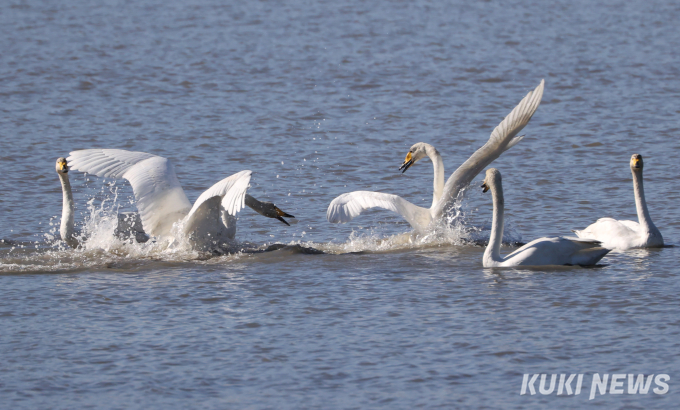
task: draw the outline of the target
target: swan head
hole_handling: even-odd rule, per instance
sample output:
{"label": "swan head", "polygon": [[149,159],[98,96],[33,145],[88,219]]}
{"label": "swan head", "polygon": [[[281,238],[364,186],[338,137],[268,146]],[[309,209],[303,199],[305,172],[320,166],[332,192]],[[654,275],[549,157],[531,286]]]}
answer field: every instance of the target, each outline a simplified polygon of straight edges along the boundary
{"label": "swan head", "polygon": [[631,169],[635,171],[636,170],[642,170],[643,166],[643,160],[641,155],[639,154],[634,154],[631,156],[630,165]]}
{"label": "swan head", "polygon": [[69,170],[68,166],[67,161],[65,158],[61,157],[57,159],[56,164],[56,169],[57,173],[64,174],[68,173]]}
{"label": "swan head", "polygon": [[409,167],[428,155],[427,150],[430,149],[435,149],[431,145],[423,142],[420,142],[413,145],[410,149],[406,156],[406,158],[402,164],[399,169],[404,173]]}
{"label": "swan head", "polygon": [[289,226],[291,225],[282,217],[295,218],[294,216],[287,213],[283,211],[279,208],[272,202],[260,202],[260,206],[259,209],[254,209],[259,213],[264,216],[276,219],[280,221]]}
{"label": "swan head", "polygon": [[272,203],[271,204],[272,208],[273,206],[273,210],[272,214],[277,214],[274,216],[270,216],[282,222],[288,226],[290,226],[290,224],[282,217],[295,218],[294,216],[283,211],[277,207]]}
{"label": "swan head", "polygon": [[496,168],[491,168],[486,171],[485,178],[482,185],[483,191],[485,193],[490,189],[501,184],[501,174]]}

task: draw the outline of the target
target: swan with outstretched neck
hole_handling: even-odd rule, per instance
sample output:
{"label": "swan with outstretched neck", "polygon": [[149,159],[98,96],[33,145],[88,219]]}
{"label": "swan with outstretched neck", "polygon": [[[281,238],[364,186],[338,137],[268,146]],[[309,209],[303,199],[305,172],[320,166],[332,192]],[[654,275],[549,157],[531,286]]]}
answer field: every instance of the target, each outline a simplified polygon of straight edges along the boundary
{"label": "swan with outstretched neck", "polygon": [[67,163],[72,169],[103,177],[128,180],[132,186],[144,232],[158,239],[173,242],[178,239],[187,240],[195,249],[206,250],[234,239],[236,231],[236,215],[245,205],[264,216],[276,219],[288,225],[284,217],[295,218],[281,210],[272,203],[260,201],[247,194],[252,172],[248,170],[241,171],[220,181],[201,194],[192,206],[178,180],[172,164],[168,159],[152,154],[115,149],[89,149],[71,152]]}
{"label": "swan with outstretched neck", "polygon": [[504,257],[500,253],[501,242],[504,228],[504,200],[501,175],[497,169],[491,168],[486,173],[482,187],[484,192],[491,191],[493,202],[493,212],[492,227],[489,242],[483,256],[483,267],[492,267],[535,266],[550,265],[594,265],[607,254],[610,250],[602,247],[600,241],[586,239],[559,237],[543,237],[528,243],[519,249]]}
{"label": "swan with outstretched neck", "polygon": [[633,154],[630,161],[630,166],[633,179],[634,194],[638,218],[638,222],[627,220],[621,221],[610,218],[600,218],[594,223],[582,230],[573,230],[578,237],[600,240],[604,246],[614,249],[621,250],[636,248],[644,248],[663,247],[664,243],[662,235],[651,219],[645,198],[643,183],[643,160],[641,154]]}
{"label": "swan with outstretched neck", "polygon": [[69,169],[65,158],[62,157],[57,159],[56,166],[56,170],[61,182],[63,199],[62,208],[62,214],[60,226],[60,231],[61,239],[71,247],[76,248],[80,242],[75,238],[74,217],[74,202],[68,174]]}
{"label": "swan with outstretched neck", "polygon": [[410,149],[403,164],[399,169],[403,172],[422,159],[427,157],[432,161],[434,170],[433,191],[433,200],[430,208],[420,207],[397,195],[378,192],[358,191],[342,194],[331,202],[327,210],[327,220],[332,223],[345,223],[369,209],[377,207],[398,213],[417,231],[423,231],[442,220],[446,211],[452,206],[460,191],[472,181],[474,177],[503,153],[521,141],[524,136],[516,136],[528,123],[541,102],[544,86],[544,79],[534,90],[529,92],[493,131],[487,143],[479,149],[454,172],[445,183],[445,173],[442,157],[432,145],[422,142],[414,144]]}

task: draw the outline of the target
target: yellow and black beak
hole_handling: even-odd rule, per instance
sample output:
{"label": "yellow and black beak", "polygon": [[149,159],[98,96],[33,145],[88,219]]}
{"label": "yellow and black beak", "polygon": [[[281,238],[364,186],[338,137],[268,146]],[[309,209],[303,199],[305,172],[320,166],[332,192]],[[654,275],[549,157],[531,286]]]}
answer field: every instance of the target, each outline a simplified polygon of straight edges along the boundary
{"label": "yellow and black beak", "polygon": [[633,161],[633,168],[638,169],[642,167],[642,162],[641,158],[634,158]]}
{"label": "yellow and black beak", "polygon": [[284,217],[295,218],[294,216],[284,212],[277,207],[275,207],[276,212],[277,214],[276,219],[284,223],[289,226],[291,225],[287,222],[287,221],[282,218]]}
{"label": "yellow and black beak", "polygon": [[412,158],[412,154],[413,153],[409,152],[406,157],[405,160],[398,170],[401,170],[403,174],[407,169],[414,163]]}
{"label": "yellow and black beak", "polygon": [[63,173],[68,173],[69,169],[68,168],[67,162],[60,162],[59,165],[59,171]]}
{"label": "yellow and black beak", "polygon": [[483,189],[483,193],[485,193],[489,190],[489,186],[488,186],[485,181],[481,186]]}

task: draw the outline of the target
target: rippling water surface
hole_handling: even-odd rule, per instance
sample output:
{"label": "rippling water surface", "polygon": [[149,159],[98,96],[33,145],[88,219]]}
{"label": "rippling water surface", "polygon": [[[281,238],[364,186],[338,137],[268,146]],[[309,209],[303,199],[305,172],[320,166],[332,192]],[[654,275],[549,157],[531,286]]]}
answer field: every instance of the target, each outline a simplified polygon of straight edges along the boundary
{"label": "rippling water surface", "polygon": [[[333,197],[356,189],[395,193],[426,207],[432,199],[432,167],[425,160],[402,174],[396,171],[413,142],[433,143],[443,155],[448,175],[487,139],[492,129],[544,77],[546,85],[542,104],[524,132],[527,137],[493,164],[503,173],[507,221],[513,239],[527,241],[540,236],[565,235],[602,217],[636,219],[629,162],[631,153],[644,155],[646,192],[652,216],[670,246],[680,237],[678,158],[680,151],[680,5],[672,1],[439,2],[335,1],[250,2],[196,1],[10,1],[0,4],[0,266],[0,408],[24,408],[320,408],[673,408],[678,402],[680,319],[680,247],[610,253],[598,268],[483,269],[481,259],[484,248],[466,241],[469,230],[490,224],[492,199],[479,191],[480,175],[460,203],[460,217],[449,231],[412,241],[409,225],[390,212],[372,211],[345,225],[330,225],[324,216]],[[112,214],[135,209],[130,185],[71,172],[78,224],[92,235],[82,250],[70,250],[57,242],[62,193],[53,162],[73,150],[98,147],[145,151],[170,158],[191,201],[216,181],[246,168],[254,171],[249,193],[295,215],[298,223],[289,227],[244,210],[239,217],[237,252],[221,256],[165,249],[153,243],[130,245],[112,238]],[[588,396],[590,385],[578,397],[518,395],[523,373],[669,373],[669,394]]]}

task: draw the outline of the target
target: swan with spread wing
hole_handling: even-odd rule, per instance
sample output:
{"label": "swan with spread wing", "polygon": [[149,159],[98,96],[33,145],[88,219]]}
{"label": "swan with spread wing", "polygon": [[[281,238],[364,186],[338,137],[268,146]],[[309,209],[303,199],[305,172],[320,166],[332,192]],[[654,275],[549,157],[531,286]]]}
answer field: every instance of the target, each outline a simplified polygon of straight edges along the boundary
{"label": "swan with spread wing", "polygon": [[[248,170],[241,171],[218,182],[201,194],[192,206],[182,188],[171,162],[166,158],[142,152],[135,152],[117,149],[89,149],[71,152],[67,163],[72,169],[103,177],[128,180],[132,186],[144,231],[148,234],[159,239],[177,239],[178,236],[186,238],[195,248],[206,249],[234,238],[236,231],[236,215],[244,206],[248,206],[263,216],[277,219],[287,224],[283,217],[294,217],[282,211],[272,203],[259,201],[246,193],[249,185],[252,172]],[[174,228],[175,223],[179,223],[178,227]]]}
{"label": "swan with spread wing", "polygon": [[544,86],[544,79],[534,90],[529,92],[493,131],[488,141],[467,160],[451,175],[446,183],[442,157],[432,145],[421,142],[414,144],[409,151],[400,169],[404,172],[411,166],[427,156],[431,159],[434,169],[434,188],[432,206],[428,208],[417,206],[397,195],[378,192],[358,191],[342,194],[333,200],[327,210],[327,220],[332,223],[346,223],[370,208],[382,208],[398,213],[417,231],[423,231],[443,218],[445,212],[452,206],[460,191],[472,181],[475,176],[507,150],[520,142],[523,136],[516,136],[528,123],[541,102]]}

